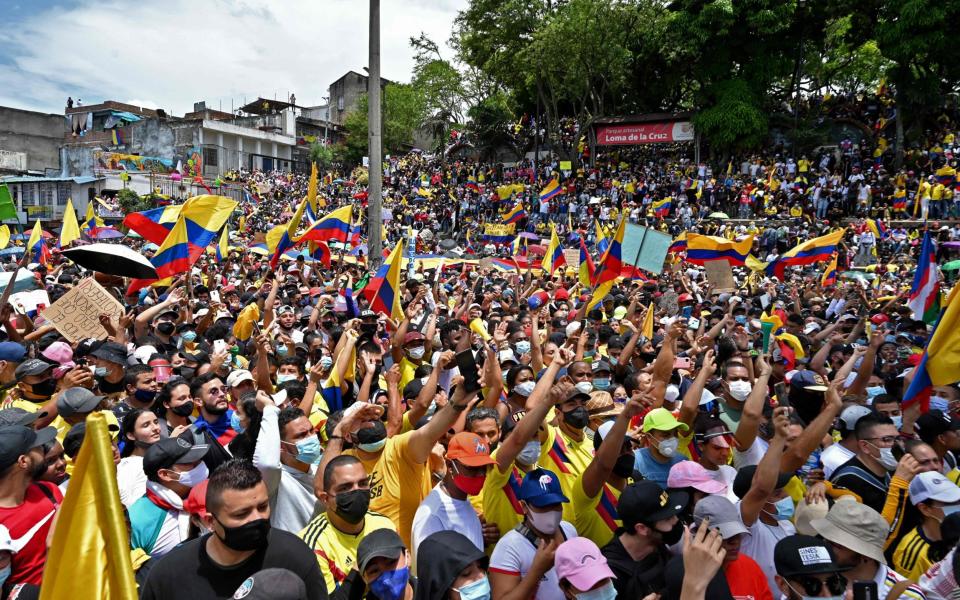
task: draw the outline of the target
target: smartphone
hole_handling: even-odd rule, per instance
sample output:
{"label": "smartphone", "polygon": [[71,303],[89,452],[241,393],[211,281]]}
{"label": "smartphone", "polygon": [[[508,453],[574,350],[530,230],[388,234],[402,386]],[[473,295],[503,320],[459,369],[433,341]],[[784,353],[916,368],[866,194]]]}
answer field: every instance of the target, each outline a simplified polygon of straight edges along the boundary
{"label": "smartphone", "polygon": [[878,588],[875,581],[855,581],[852,587],[854,600],[878,600]]}
{"label": "smartphone", "polygon": [[460,375],[464,377],[464,389],[467,394],[477,391],[481,388],[479,377],[479,371],[476,360],[472,351],[470,349],[457,353],[456,360]]}
{"label": "smartphone", "polygon": [[687,325],[688,329],[693,330],[698,330],[700,326],[700,318],[692,317],[688,319]]}
{"label": "smartphone", "polygon": [[220,303],[221,301],[219,292],[215,290],[210,290],[209,295],[211,302],[216,303]]}
{"label": "smartphone", "polygon": [[683,307],[681,315],[683,319],[690,319],[690,318],[692,314],[692,309],[693,307],[688,305]]}
{"label": "smartphone", "polygon": [[673,365],[673,369],[690,370],[692,363],[691,359],[688,357],[676,357]]}
{"label": "smartphone", "polygon": [[789,407],[789,398],[787,386],[784,382],[779,382],[774,385],[774,392],[776,396],[778,402],[778,406],[783,407]]}
{"label": "smartphone", "polygon": [[221,339],[216,339],[213,344],[214,353],[218,353],[222,352],[226,350],[226,342]]}

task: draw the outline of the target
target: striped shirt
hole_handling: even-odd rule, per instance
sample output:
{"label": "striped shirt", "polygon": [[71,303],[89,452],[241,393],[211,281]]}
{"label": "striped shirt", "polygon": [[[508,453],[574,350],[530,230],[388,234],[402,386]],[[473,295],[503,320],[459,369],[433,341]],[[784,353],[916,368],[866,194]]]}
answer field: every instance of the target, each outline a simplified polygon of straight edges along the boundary
{"label": "striped shirt", "polygon": [[921,525],[906,534],[898,545],[893,557],[893,565],[897,573],[915,582],[919,581],[920,577],[929,569],[932,563],[928,555],[932,541],[925,536]]}
{"label": "striped shirt", "polygon": [[342,583],[351,569],[355,568],[357,548],[361,540],[371,532],[380,529],[395,530],[395,525],[390,519],[378,513],[368,511],[365,517],[362,531],[356,534],[348,533],[341,531],[331,524],[325,512],[310,521],[298,535],[314,553],[324,577],[327,588],[331,593]]}
{"label": "striped shirt", "polygon": [[[884,564],[880,564],[877,571],[874,581],[876,582],[880,598],[886,598],[892,590],[895,585],[905,579],[893,570],[889,568]],[[898,598],[901,600],[926,600],[926,596],[920,586],[913,584],[908,587]]]}

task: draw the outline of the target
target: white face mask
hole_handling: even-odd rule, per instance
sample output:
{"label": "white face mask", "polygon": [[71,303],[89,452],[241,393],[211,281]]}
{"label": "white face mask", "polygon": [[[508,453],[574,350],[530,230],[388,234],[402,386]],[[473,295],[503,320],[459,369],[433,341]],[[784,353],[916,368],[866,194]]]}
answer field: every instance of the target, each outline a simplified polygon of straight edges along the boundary
{"label": "white face mask", "polygon": [[679,445],[679,439],[674,437],[659,442],[657,447],[659,452],[665,457],[669,458],[675,455]]}
{"label": "white face mask", "polygon": [[201,462],[191,470],[184,472],[179,472],[178,479],[179,483],[188,487],[192,488],[208,478],[209,472],[205,463]]}
{"label": "white face mask", "polygon": [[537,383],[532,380],[528,380],[515,385],[514,388],[514,392],[520,396],[525,397],[529,397],[532,393]]}
{"label": "white face mask", "polygon": [[729,382],[728,386],[731,397],[738,401],[742,402],[746,400],[752,391],[752,384],[747,381],[738,380],[738,381]]}
{"label": "white face mask", "polygon": [[552,511],[540,513],[528,509],[527,518],[534,529],[546,535],[552,535],[556,532],[562,518],[562,511]]}
{"label": "white face mask", "polygon": [[576,383],[575,387],[577,391],[584,394],[588,394],[593,391],[594,387],[592,381],[584,381]]}
{"label": "white face mask", "polygon": [[425,354],[425,348],[420,346],[410,349],[409,354],[410,357],[415,360],[421,360]]}
{"label": "white face mask", "polygon": [[517,456],[516,461],[525,465],[534,465],[538,461],[541,451],[541,447],[538,441],[534,440],[527,443]]}

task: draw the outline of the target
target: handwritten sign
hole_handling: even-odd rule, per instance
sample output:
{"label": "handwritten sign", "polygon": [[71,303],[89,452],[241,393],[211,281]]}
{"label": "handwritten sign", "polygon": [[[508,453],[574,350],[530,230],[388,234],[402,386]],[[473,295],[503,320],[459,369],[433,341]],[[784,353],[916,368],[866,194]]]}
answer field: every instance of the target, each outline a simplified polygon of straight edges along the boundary
{"label": "handwritten sign", "polygon": [[108,333],[99,322],[100,315],[105,314],[110,316],[111,321],[116,322],[123,313],[123,306],[91,277],[83,280],[41,313],[43,317],[52,324],[72,343],[89,338],[102,339],[107,337]]}
{"label": "handwritten sign", "polygon": [[572,161],[559,161],[559,168],[561,171],[568,172],[572,171]]}
{"label": "handwritten sign", "polygon": [[564,255],[567,268],[575,269],[579,269],[580,263],[580,248],[574,248],[572,249],[563,249],[563,255]]}
{"label": "handwritten sign", "polygon": [[728,262],[724,260],[712,260],[704,262],[705,274],[709,283],[713,285],[712,291],[716,293],[727,292],[733,292],[736,288],[732,273],[732,270]]}

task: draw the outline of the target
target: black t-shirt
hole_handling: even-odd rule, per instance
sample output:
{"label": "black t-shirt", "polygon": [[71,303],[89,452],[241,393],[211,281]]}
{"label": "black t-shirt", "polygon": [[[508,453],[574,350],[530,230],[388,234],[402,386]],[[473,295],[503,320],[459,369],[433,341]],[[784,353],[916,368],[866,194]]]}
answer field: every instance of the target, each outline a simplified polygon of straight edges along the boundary
{"label": "black t-shirt", "polygon": [[94,378],[99,392],[103,394],[114,394],[124,392],[126,388],[125,385],[125,378],[121,378],[120,382],[112,383],[103,378],[98,376]]}
{"label": "black t-shirt", "polygon": [[315,556],[302,540],[290,533],[273,528],[269,532],[267,545],[242,563],[229,567],[224,567],[213,562],[206,550],[206,542],[210,534],[187,542],[174,549],[152,566],[140,596],[140,600],[178,600],[186,598],[193,600],[225,600],[233,598],[234,593],[247,578],[264,569],[271,568],[285,568],[300,576],[305,583],[309,600],[326,600],[328,596],[324,579]]}
{"label": "black t-shirt", "polygon": [[886,473],[880,478],[866,467],[858,457],[854,456],[835,470],[832,474],[830,480],[833,485],[853,492],[858,495],[862,503],[881,513],[886,500],[890,482],[890,474]]}

